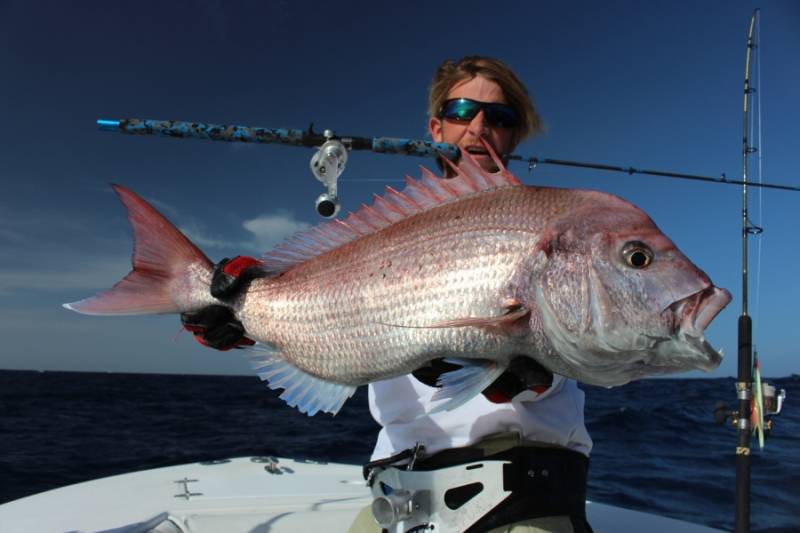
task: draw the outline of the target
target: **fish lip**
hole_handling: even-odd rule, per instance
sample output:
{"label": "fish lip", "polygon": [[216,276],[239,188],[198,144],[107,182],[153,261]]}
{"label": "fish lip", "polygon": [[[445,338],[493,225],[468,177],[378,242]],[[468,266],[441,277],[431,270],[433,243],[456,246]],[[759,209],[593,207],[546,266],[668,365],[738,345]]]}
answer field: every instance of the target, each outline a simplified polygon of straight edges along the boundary
{"label": "fish lip", "polygon": [[708,326],[719,313],[732,299],[730,292],[725,289],[714,287],[710,287],[710,294],[708,289],[705,290],[705,296],[701,301],[695,314],[694,324],[696,329],[703,330]]}
{"label": "fish lip", "polygon": [[[674,303],[668,308],[671,313],[674,326],[673,335],[673,340],[657,339],[654,348],[662,353],[665,361],[670,361],[680,354],[690,360],[693,367],[697,370],[702,370],[708,372],[718,368],[723,359],[723,355],[707,342],[704,335],[704,330],[731,300],[731,295],[729,291],[712,285],[708,286]],[[663,368],[669,368],[672,364],[665,364]],[[682,363],[674,366],[680,367]]]}
{"label": "fish lip", "polygon": [[655,342],[653,349],[658,355],[654,358],[648,358],[636,361],[634,366],[641,369],[637,378],[646,377],[650,375],[667,374],[692,370],[698,370],[710,372],[718,368],[724,357],[722,353],[718,351],[700,335],[688,334],[683,332],[675,337],[654,337]]}
{"label": "fish lip", "polygon": [[723,358],[723,355],[711,346],[703,337],[699,337],[692,335],[685,335],[685,339],[694,347],[697,352],[706,356],[706,358],[697,360],[696,362],[701,370],[710,371],[716,369],[720,364]]}
{"label": "fish lip", "polygon": [[669,307],[675,318],[675,323],[678,330],[686,335],[702,339],[704,330],[731,300],[731,295],[729,291],[711,285],[673,304]]}

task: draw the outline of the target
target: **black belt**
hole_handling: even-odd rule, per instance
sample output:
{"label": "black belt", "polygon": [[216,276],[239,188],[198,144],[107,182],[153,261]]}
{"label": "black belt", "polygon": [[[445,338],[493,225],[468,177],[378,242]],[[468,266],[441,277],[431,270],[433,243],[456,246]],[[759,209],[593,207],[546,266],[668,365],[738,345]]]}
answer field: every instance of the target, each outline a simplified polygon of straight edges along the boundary
{"label": "black belt", "polygon": [[591,533],[591,528],[586,521],[585,509],[586,489],[589,461],[585,455],[568,449],[525,446],[518,446],[495,454],[486,456],[481,448],[460,448],[442,451],[427,458],[417,460],[413,470],[431,470],[473,462],[494,460],[511,461],[503,469],[503,489],[512,493],[491,511],[468,529],[466,533],[477,533],[524,520],[552,516],[569,516],[575,533]]}

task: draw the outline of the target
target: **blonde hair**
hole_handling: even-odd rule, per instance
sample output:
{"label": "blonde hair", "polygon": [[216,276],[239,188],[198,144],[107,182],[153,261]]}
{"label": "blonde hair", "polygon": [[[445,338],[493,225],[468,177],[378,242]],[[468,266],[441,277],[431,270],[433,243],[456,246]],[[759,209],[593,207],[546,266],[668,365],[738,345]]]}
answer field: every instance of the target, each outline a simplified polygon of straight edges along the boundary
{"label": "blonde hair", "polygon": [[498,84],[503,91],[508,104],[516,110],[522,120],[520,126],[516,128],[514,144],[518,143],[525,138],[542,132],[543,128],[541,120],[524,85],[508,65],[497,59],[480,56],[467,56],[457,61],[447,60],[440,65],[430,85],[428,103],[428,112],[430,119],[438,116],[450,90],[458,83],[464,80],[472,79],[479,75]]}

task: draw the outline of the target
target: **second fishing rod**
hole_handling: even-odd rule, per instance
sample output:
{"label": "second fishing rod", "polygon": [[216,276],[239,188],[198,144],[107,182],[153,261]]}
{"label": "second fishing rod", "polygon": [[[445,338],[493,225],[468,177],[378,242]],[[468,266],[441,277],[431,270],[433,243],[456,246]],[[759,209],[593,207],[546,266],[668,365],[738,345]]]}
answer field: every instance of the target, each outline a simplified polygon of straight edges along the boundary
{"label": "second fishing rod", "polygon": [[[455,161],[460,155],[459,149],[453,144],[433,142],[426,140],[390,137],[366,137],[338,135],[332,130],[315,132],[312,124],[307,130],[295,129],[256,127],[167,120],[130,119],[101,119],[96,122],[101,130],[140,135],[161,135],[176,138],[194,138],[218,141],[269,144],[279,144],[317,149],[310,162],[311,172],[328,189],[316,199],[317,214],[326,218],[333,218],[340,209],[337,185],[338,178],[344,170],[349,151],[370,151],[378,153],[426,157],[443,157]],[[527,163],[529,170],[538,164],[565,166],[678,179],[684,179],[731,185],[744,185],[744,181],[727,179],[723,173],[718,177],[619,166],[512,154],[507,156],[507,160]],[[747,182],[748,186],[800,192],[800,187],[781,184]]]}

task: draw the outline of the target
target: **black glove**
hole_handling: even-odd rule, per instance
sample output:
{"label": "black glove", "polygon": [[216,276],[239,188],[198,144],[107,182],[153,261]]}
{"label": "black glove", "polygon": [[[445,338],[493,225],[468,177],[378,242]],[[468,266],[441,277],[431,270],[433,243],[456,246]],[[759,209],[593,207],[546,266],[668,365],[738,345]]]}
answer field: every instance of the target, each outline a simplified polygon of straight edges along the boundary
{"label": "black glove", "polygon": [[236,295],[254,279],[263,276],[259,261],[249,256],[237,256],[232,259],[224,258],[215,265],[210,288],[211,295],[216,298],[224,300]]}
{"label": "black glove", "polygon": [[[246,336],[242,323],[235,317],[233,311],[228,307],[221,305],[211,305],[196,311],[185,312],[181,314],[181,320],[184,328],[193,333],[197,341],[203,345],[223,351],[253,345],[254,341]],[[225,258],[215,265],[211,283],[210,292],[216,298],[223,300],[236,296],[240,291],[245,289],[249,282],[263,274],[256,259],[244,256],[238,256],[232,259]]]}
{"label": "black glove", "polygon": [[248,346],[255,344],[253,340],[246,337],[242,323],[236,318],[230,308],[220,305],[211,305],[197,311],[185,312],[180,315],[183,327],[192,333],[197,341],[205,346],[224,351],[236,348]]}
{"label": "black glove", "polygon": [[[513,397],[527,389],[531,389],[539,394],[551,386],[553,377],[551,373],[534,360],[525,356],[519,356],[512,359],[508,369],[486,388],[481,392],[487,399],[494,403],[505,403],[510,401]],[[446,363],[441,359],[434,359],[429,365],[413,371],[412,375],[421,382],[430,386],[437,386],[438,379],[441,374],[460,368],[457,364]]]}

